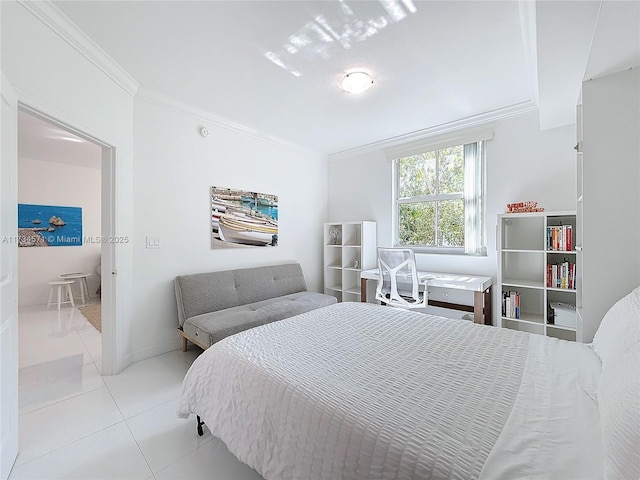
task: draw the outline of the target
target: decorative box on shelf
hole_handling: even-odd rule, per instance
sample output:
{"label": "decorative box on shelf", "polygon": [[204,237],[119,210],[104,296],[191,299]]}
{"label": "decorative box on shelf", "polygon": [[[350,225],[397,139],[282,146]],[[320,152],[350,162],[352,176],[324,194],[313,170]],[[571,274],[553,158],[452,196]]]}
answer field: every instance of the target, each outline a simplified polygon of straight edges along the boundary
{"label": "decorative box on shelf", "polygon": [[577,322],[576,309],[575,305],[568,304],[559,302],[551,302],[550,305],[553,311],[553,324],[561,327],[576,328]]}
{"label": "decorative box on shelf", "polygon": [[535,201],[529,201],[525,202],[521,202],[511,203],[507,204],[507,213],[522,213],[543,212],[545,208],[541,207],[537,207],[538,203]]}

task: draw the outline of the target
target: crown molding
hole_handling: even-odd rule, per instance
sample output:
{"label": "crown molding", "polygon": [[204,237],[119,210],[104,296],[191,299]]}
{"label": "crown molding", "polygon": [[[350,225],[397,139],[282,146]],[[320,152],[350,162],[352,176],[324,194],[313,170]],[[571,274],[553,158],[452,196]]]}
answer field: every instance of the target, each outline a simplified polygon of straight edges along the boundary
{"label": "crown molding", "polygon": [[539,101],[538,67],[537,62],[538,55],[537,52],[537,29],[536,2],[528,0],[519,0],[518,4],[519,8],[521,32],[522,32],[524,50],[529,77],[531,80],[531,99],[537,105]]}
{"label": "crown molding", "polygon": [[278,146],[293,149],[327,157],[326,154],[267,134],[236,123],[208,112],[193,107],[166,96],[155,93],[140,87],[139,83],[99,46],[80,29],[49,0],[36,1],[18,0],[19,4],[44,24],[98,68],[129,94],[137,99],[190,116],[222,128],[253,137]]}
{"label": "crown molding", "polygon": [[49,0],[36,1],[18,0],[19,4],[44,24],[98,68],[129,94],[135,96],[140,84],[112,58],[65,15]]}
{"label": "crown molding", "polygon": [[199,109],[190,105],[186,104],[168,96],[154,92],[141,86],[135,98],[145,102],[159,107],[168,109],[180,114],[186,115],[213,126],[258,139],[259,140],[280,147],[297,150],[316,155],[320,155],[326,158],[327,154],[268,134],[262,131],[248,127],[207,111]]}
{"label": "crown molding", "polygon": [[409,133],[335,153],[328,156],[330,161],[334,161],[351,157],[356,155],[368,153],[376,151],[384,151],[398,147],[415,144],[417,142],[423,141],[435,136],[454,132],[474,127],[482,126],[491,122],[536,111],[538,107],[535,102],[530,100],[518,104],[477,115],[472,116]]}

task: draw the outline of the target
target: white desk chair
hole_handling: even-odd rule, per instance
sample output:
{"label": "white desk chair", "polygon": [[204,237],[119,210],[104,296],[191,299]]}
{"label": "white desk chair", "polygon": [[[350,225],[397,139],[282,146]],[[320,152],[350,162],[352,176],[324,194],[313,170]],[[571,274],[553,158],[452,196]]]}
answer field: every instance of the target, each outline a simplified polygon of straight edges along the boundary
{"label": "white desk chair", "polygon": [[412,249],[378,247],[378,263],[379,275],[375,298],[385,304],[405,308],[423,308],[427,306],[428,298],[427,285],[429,280],[425,280],[423,286],[419,283],[414,253]]}

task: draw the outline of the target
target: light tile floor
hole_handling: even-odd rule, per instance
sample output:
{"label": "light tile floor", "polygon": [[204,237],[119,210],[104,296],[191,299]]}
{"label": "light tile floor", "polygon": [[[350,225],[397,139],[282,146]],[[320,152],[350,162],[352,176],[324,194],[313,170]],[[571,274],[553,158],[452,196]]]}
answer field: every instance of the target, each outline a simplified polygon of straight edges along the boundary
{"label": "light tile floor", "polygon": [[10,480],[29,479],[47,480],[52,479],[172,479],[261,480],[260,476],[252,469],[237,460],[219,439],[212,436],[205,427],[205,436],[197,436],[195,418],[181,419],[175,416],[182,380],[188,368],[202,350],[175,351],[133,364],[119,375],[101,377],[101,335],[76,308],[65,308],[60,311],[43,307],[25,307],[19,311],[19,420],[20,452],[10,476]]}

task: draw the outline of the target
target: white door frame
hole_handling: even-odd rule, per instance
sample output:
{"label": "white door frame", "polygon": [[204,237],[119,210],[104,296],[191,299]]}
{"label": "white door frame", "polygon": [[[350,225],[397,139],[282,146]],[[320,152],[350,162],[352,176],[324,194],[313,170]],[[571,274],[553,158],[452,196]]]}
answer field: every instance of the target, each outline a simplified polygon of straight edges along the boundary
{"label": "white door frame", "polygon": [[17,187],[17,98],[8,80],[1,74],[0,98],[2,113],[0,120],[1,131],[0,204],[1,217],[0,222],[0,234],[3,238],[0,247],[0,465],[0,479],[7,479],[18,454],[18,313],[17,304],[18,288]]}
{"label": "white door frame", "polygon": [[75,127],[71,121],[62,117],[58,114],[49,114],[42,106],[34,107],[32,102],[18,98],[18,105],[19,109],[102,147],[101,176],[101,293],[102,341],[102,375],[111,375],[119,372],[122,364],[122,359],[117,358],[117,348],[115,319],[116,315],[116,277],[117,273],[116,264],[116,224],[115,220],[117,151],[114,146],[91,133],[87,133],[82,127]]}

